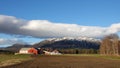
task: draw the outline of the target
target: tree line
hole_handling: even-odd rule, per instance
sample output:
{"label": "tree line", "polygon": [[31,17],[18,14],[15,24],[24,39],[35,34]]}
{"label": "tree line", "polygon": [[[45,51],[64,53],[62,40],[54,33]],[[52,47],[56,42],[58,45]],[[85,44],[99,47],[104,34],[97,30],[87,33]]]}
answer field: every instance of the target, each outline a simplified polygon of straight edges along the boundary
{"label": "tree line", "polygon": [[99,50],[93,49],[57,49],[63,54],[96,54],[100,51]]}
{"label": "tree line", "polygon": [[51,52],[55,50],[56,50],[63,54],[98,54],[99,52],[99,50],[97,49],[80,49],[78,48],[74,49],[76,48],[68,49],[59,49],[47,48],[41,48],[41,53],[42,55],[42,51],[46,50],[47,51]]}

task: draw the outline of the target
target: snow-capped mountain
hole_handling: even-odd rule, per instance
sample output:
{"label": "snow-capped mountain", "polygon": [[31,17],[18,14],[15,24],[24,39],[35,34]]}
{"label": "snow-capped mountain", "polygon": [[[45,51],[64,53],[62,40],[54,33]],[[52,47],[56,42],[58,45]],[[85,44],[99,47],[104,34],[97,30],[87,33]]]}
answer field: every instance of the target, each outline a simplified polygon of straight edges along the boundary
{"label": "snow-capped mountain", "polygon": [[84,48],[88,49],[92,49],[90,48],[97,49],[98,49],[100,45],[100,39],[97,39],[85,37],[79,37],[75,38],[71,37],[65,37],[61,38],[53,38],[47,39],[43,41],[33,45],[33,47],[37,47],[46,48],[66,48],[64,49],[69,48],[81,48],[86,49]]}
{"label": "snow-capped mountain", "polygon": [[50,38],[46,40],[51,41],[55,41],[68,40],[79,40],[79,41],[83,40],[97,42],[95,41],[100,41],[102,40],[98,39],[87,37],[64,37],[62,38]]}

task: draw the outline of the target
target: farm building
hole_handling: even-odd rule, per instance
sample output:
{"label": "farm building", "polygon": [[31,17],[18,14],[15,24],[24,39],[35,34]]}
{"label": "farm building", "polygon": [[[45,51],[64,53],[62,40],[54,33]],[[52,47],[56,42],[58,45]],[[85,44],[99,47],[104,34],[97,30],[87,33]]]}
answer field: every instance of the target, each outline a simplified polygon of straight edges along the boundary
{"label": "farm building", "polygon": [[32,49],[30,48],[21,48],[19,51],[20,54],[28,54],[28,50]]}
{"label": "farm building", "polygon": [[28,50],[28,53],[34,54],[38,54],[38,50],[36,48],[32,48]]}
{"label": "farm building", "polygon": [[61,52],[60,54],[58,50],[55,50],[51,52],[47,51],[42,51],[46,54],[44,55],[61,55]]}
{"label": "farm building", "polygon": [[21,48],[19,51],[20,54],[38,54],[38,50],[35,48]]}

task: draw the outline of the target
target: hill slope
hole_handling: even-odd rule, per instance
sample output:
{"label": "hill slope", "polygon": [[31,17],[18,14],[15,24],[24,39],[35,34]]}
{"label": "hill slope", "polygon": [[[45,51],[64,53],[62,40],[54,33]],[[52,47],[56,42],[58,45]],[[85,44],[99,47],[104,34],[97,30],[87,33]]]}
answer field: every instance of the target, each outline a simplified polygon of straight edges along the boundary
{"label": "hill slope", "polygon": [[69,49],[74,48],[87,49],[92,49],[90,48],[95,49],[99,49],[100,44],[100,40],[95,39],[91,38],[84,37],[76,38],[70,38],[66,37],[68,38],[64,37],[65,38],[54,38],[45,40],[41,42],[37,43],[31,46],[34,47],[39,48],[37,47],[42,48],[53,48],[57,49],[55,48],[59,49],[57,48],[62,49]]}
{"label": "hill slope", "polygon": [[22,44],[12,44],[14,45],[4,48],[4,49],[9,51],[18,52],[21,48],[26,47],[30,47],[30,45]]}

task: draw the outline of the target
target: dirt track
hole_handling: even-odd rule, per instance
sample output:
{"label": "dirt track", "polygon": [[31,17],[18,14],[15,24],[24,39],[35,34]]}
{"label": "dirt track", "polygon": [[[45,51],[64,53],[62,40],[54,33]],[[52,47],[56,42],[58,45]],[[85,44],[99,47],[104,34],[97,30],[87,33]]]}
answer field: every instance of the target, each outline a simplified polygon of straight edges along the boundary
{"label": "dirt track", "polygon": [[37,56],[39,57],[34,57],[34,59],[30,61],[24,62],[20,64],[10,66],[4,67],[2,68],[120,68],[120,60],[116,60],[104,59],[99,57],[85,56],[72,56],[74,57],[70,56]]}

